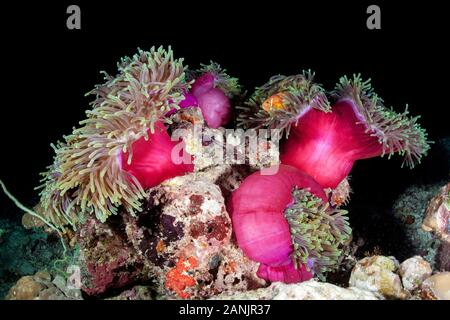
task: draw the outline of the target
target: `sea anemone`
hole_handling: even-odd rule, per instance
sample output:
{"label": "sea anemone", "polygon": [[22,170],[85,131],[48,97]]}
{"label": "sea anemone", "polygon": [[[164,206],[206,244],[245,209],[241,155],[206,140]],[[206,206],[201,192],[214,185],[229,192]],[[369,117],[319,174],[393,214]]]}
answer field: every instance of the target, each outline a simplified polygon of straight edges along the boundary
{"label": "sea anemone", "polygon": [[282,281],[288,283],[300,282],[310,279],[313,274],[320,276],[338,266],[343,248],[349,241],[351,234],[351,230],[347,222],[346,211],[335,209],[329,206],[326,196],[322,188],[313,178],[293,167],[284,165],[280,165],[276,174],[272,175],[263,175],[258,171],[245,179],[237,190],[232,193],[228,205],[238,245],[249,258],[260,263],[258,274],[261,278],[271,281]]}
{"label": "sea anemone", "polygon": [[303,114],[311,108],[319,110],[323,112],[330,112],[330,106],[325,91],[320,85],[313,82],[314,75],[311,71],[306,71],[301,74],[289,76],[278,75],[273,77],[265,84],[255,90],[255,92],[246,103],[246,105],[237,107],[242,110],[238,116],[238,125],[245,128],[252,128],[257,129],[261,128],[276,129],[280,129],[288,135],[291,127]]}
{"label": "sea anemone", "polygon": [[343,76],[331,95],[335,101],[331,106],[320,86],[312,83],[312,73],[288,77],[277,77],[258,89],[240,117],[240,124],[249,127],[265,127],[287,129],[287,140],[281,147],[281,162],[295,167],[308,174],[325,188],[335,188],[349,173],[356,160],[398,153],[404,156],[404,162],[410,167],[419,162],[429,149],[426,132],[417,123],[418,117],[409,118],[407,109],[401,114],[385,107],[382,100],[374,93],[369,81],[362,81],[358,74],[351,79]]}
{"label": "sea anemone", "polygon": [[163,181],[193,171],[192,157],[185,152],[184,147],[180,151],[184,153],[177,156],[189,157],[180,163],[176,163],[172,157],[172,152],[176,145],[183,142],[172,141],[163,123],[159,121],[154,124],[154,133],[148,132],[148,140],[143,137],[132,143],[132,157],[130,152],[120,152],[120,161],[121,169],[129,173],[138,180],[141,186],[145,189],[153,187],[159,184]]}
{"label": "sea anemone", "polygon": [[[117,213],[117,208],[121,206],[132,215],[141,210],[140,200],[145,197],[144,188],[151,187],[170,177],[192,170],[191,166],[173,164],[170,157],[172,145],[162,121],[169,121],[164,115],[185,99],[183,93],[188,91],[189,83],[185,81],[185,69],[182,64],[182,59],[174,60],[172,51],[152,48],[149,52],[141,50],[131,58],[125,57],[118,65],[118,73],[114,78],[105,73],[105,83],[96,87],[91,93],[97,97],[92,103],[92,109],[87,111],[87,119],[80,122],[80,127],[74,129],[72,134],[64,137],[64,141],[53,145],[55,152],[54,162],[44,174],[40,205],[42,214],[56,226],[69,225],[75,228],[86,214],[94,214],[102,223],[111,215]],[[146,163],[142,165],[144,158]]]}
{"label": "sea anemone", "polygon": [[232,110],[230,99],[240,95],[240,86],[237,79],[226,74],[226,70],[221,68],[219,64],[212,62],[208,65],[201,65],[201,67],[194,75],[195,79],[190,92],[196,99],[199,107],[207,124],[211,128],[217,128],[226,124],[231,120]]}

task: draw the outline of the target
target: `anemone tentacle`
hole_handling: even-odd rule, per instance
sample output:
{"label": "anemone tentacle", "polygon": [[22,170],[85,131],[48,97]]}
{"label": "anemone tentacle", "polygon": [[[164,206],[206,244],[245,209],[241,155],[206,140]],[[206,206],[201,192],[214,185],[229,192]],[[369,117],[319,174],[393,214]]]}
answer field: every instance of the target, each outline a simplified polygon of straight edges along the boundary
{"label": "anemone tentacle", "polygon": [[[259,128],[280,129],[288,135],[291,125],[296,123],[301,114],[309,108],[312,108],[327,112],[331,110],[325,91],[320,84],[313,83],[314,73],[308,70],[301,74],[290,76],[286,76],[280,75],[272,77],[267,83],[257,89],[244,106],[237,107],[242,110],[238,118],[238,125],[245,128]],[[274,108],[263,108],[263,105],[272,99],[276,95],[280,101],[280,107]]]}
{"label": "anemone tentacle", "polygon": [[194,73],[198,75],[208,73],[214,76],[214,86],[222,90],[227,97],[231,99],[241,95],[242,91],[242,87],[239,83],[238,78],[233,77],[227,74],[227,70],[223,68],[217,62],[210,61],[210,64],[200,64],[200,68]]}
{"label": "anemone tentacle", "polygon": [[374,91],[369,80],[363,81],[360,74],[355,74],[351,80],[346,76],[341,77],[334,90],[331,95],[339,100],[349,99],[353,101],[358,113],[363,119],[362,123],[367,127],[366,132],[377,138],[383,148],[383,152],[382,156],[386,154],[390,157],[396,152],[404,156],[403,166],[406,163],[410,168],[414,167],[415,163],[420,163],[422,156],[426,156],[432,142],[427,139],[427,134],[425,130],[421,128],[417,121],[421,116],[409,117],[408,106],[407,104],[404,113],[398,113],[390,109],[385,107],[383,101]]}
{"label": "anemone tentacle", "polygon": [[292,192],[294,203],[285,210],[285,216],[290,227],[293,247],[292,259],[296,267],[300,264],[306,264],[308,260],[312,261],[312,268],[317,276],[322,277],[324,273],[331,271],[338,267],[339,263],[343,256],[344,248],[350,241],[352,232],[348,222],[347,211],[330,207],[328,203],[325,202],[305,189],[300,189],[294,188]]}

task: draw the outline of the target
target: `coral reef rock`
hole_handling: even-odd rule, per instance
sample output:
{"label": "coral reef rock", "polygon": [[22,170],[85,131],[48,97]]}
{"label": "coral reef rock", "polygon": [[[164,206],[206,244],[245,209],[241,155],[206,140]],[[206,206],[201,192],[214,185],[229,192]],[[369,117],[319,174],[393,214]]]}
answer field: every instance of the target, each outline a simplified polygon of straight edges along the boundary
{"label": "coral reef rock", "polygon": [[426,215],[423,221],[422,228],[426,231],[431,231],[439,237],[443,241],[450,243],[450,182],[446,186],[442,187],[438,194],[434,197],[431,200],[426,211]]}
{"label": "coral reef rock", "polygon": [[105,300],[151,300],[153,299],[152,290],[147,286],[137,285],[130,289],[122,292],[118,295],[113,297],[106,298]]}
{"label": "coral reef rock", "polygon": [[258,264],[248,259],[232,240],[231,220],[226,209],[222,189],[230,191],[238,186],[242,178],[238,167],[210,168],[210,169],[167,180],[158,186],[148,190],[148,198],[143,204],[143,210],[136,216],[131,216],[123,210],[103,223],[92,217],[87,219],[77,231],[76,237],[80,250],[78,261],[80,267],[81,289],[85,294],[102,298],[135,299],[144,295],[142,291],[125,293],[121,296],[117,296],[119,291],[153,282],[152,289],[156,299],[201,299],[226,291],[234,292],[258,288],[267,284],[256,276]]}
{"label": "coral reef rock", "polygon": [[49,269],[51,268],[52,261],[59,259],[62,255],[63,249],[59,238],[53,234],[49,234],[39,229],[27,230],[21,226],[6,219],[0,219],[0,280],[0,298],[2,298],[7,294],[10,287],[21,277],[34,274],[40,270]]}
{"label": "coral reef rock", "polygon": [[446,241],[442,242],[438,250],[437,257],[437,269],[442,272],[446,271],[450,271],[450,243]]}
{"label": "coral reef rock", "polygon": [[380,300],[384,298],[378,293],[353,287],[348,288],[344,288],[328,283],[321,283],[313,279],[305,282],[294,284],[286,284],[279,282],[272,283],[269,287],[235,294],[234,295],[227,293],[221,294],[214,297],[211,299],[224,300],[239,300],[243,299],[260,300]]}
{"label": "coral reef rock", "polygon": [[240,250],[231,241],[231,221],[226,210],[223,197],[219,187],[203,176],[194,173],[168,180],[151,191],[151,198],[146,212],[142,213],[137,220],[128,218],[126,229],[129,238],[139,253],[145,257],[149,263],[153,277],[156,282],[157,293],[162,297],[171,298],[204,298],[228,290],[245,290],[263,285],[265,282],[256,277],[257,264],[247,259]]}
{"label": "coral reef rock", "polygon": [[182,129],[176,134],[182,133],[181,139],[183,139],[187,153],[193,156],[194,170],[198,172],[210,167],[242,165],[246,165],[252,170],[257,170],[279,164],[279,147],[277,137],[267,136],[260,134],[259,136],[246,133],[242,130],[231,130],[220,127],[215,129],[204,126],[203,118],[198,107],[179,110],[172,118],[173,123],[170,127],[173,133],[178,129]]}
{"label": "coral reef rock", "polygon": [[422,186],[414,186],[407,188],[399,198],[394,202],[392,214],[402,227],[402,231],[406,238],[406,247],[401,249],[408,254],[402,260],[415,255],[421,256],[430,263],[433,268],[441,268],[441,263],[438,254],[440,249],[441,241],[435,237],[432,233],[423,230],[422,225],[429,201],[433,198],[439,190],[440,186],[436,185],[426,185]]}
{"label": "coral reef rock", "polygon": [[400,264],[398,272],[401,277],[402,282],[405,289],[409,291],[415,290],[420,287],[421,283],[426,279],[432,275],[432,269],[429,263],[419,256],[415,256],[406,260]]}
{"label": "coral reef rock", "polygon": [[54,277],[56,278],[51,282],[51,276],[48,272],[40,271],[32,276],[25,276],[19,279],[15,285],[10,290],[5,300],[77,300],[81,299],[81,294],[80,290],[73,288],[69,288],[66,284],[65,280],[60,276]]}
{"label": "coral reef rock", "polygon": [[126,234],[121,229],[114,226],[118,217],[111,217],[107,223],[101,223],[97,219],[93,218],[88,219],[80,228],[77,232],[77,239],[80,246],[80,255],[79,260],[82,290],[89,295],[97,296],[103,294],[109,289],[121,288],[127,285],[134,283],[146,274],[143,270],[144,264],[141,258],[127,241]]}
{"label": "coral reef rock", "polygon": [[370,257],[367,257],[359,261],[352,270],[349,282],[350,285],[361,289],[381,293],[386,299],[406,299],[408,296],[408,292],[403,289],[401,280],[398,274],[395,273],[399,266],[398,261],[391,257],[379,256],[374,256]]}
{"label": "coral reef rock", "polygon": [[421,293],[422,299],[433,300],[450,300],[450,272],[441,272],[443,273],[438,273],[430,277],[423,282],[421,288],[422,292]]}
{"label": "coral reef rock", "polygon": [[222,165],[210,167],[200,172],[196,172],[196,176],[204,178],[217,185],[220,189],[225,199],[230,195],[232,191],[236,190],[242,182],[252,171],[245,166],[241,165]]}
{"label": "coral reef rock", "polygon": [[[21,222],[24,228],[28,230],[37,227],[37,228],[41,227],[44,227],[45,225],[43,221],[35,216],[32,215],[28,213],[25,213],[22,217],[22,218]],[[38,211],[38,207],[37,205],[34,209],[34,210]]]}

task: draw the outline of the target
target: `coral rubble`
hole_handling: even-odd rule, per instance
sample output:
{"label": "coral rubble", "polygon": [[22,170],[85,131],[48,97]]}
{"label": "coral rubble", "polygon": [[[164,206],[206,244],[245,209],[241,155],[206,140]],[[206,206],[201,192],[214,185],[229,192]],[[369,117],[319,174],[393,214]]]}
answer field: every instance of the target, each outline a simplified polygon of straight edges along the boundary
{"label": "coral rubble", "polygon": [[402,280],[403,287],[407,290],[411,291],[417,289],[423,281],[431,276],[432,272],[431,265],[420,256],[416,256],[403,261],[400,265],[398,270]]}
{"label": "coral rubble", "polygon": [[395,272],[398,270],[399,264],[393,257],[375,256],[371,256],[363,259],[359,261],[352,271],[349,283],[352,286],[371,291],[378,292],[387,298],[396,299],[403,299],[407,297],[407,292],[403,289],[400,276]]}
{"label": "coral rubble", "polygon": [[421,288],[422,291],[421,294],[424,299],[435,300],[450,300],[450,272],[441,272],[443,273],[438,273],[428,278],[422,283]]}
{"label": "coral rubble", "polygon": [[354,287],[344,288],[327,283],[322,283],[312,279],[311,280],[296,284],[286,284],[279,282],[272,283],[269,287],[232,295],[222,294],[216,296],[212,299],[225,300],[242,300],[246,299],[257,300],[382,300],[383,296],[375,292],[361,289]]}
{"label": "coral rubble", "polygon": [[55,277],[52,282],[52,277],[48,272],[40,271],[31,276],[25,276],[19,279],[15,285],[11,287],[6,297],[6,300],[78,300],[82,298],[80,290],[75,288],[69,288],[66,283],[64,278],[60,276]]}

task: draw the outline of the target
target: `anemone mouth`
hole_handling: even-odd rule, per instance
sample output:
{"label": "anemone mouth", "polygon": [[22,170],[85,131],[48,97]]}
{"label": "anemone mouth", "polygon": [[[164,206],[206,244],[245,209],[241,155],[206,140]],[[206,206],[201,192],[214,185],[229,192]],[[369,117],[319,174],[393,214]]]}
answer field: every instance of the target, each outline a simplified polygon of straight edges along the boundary
{"label": "anemone mouth", "polygon": [[[246,128],[260,128],[281,129],[288,136],[291,125],[297,122],[302,113],[311,108],[317,109],[324,112],[330,112],[331,110],[325,91],[320,85],[313,82],[314,74],[310,71],[305,71],[301,74],[290,76],[284,76],[280,75],[272,77],[267,83],[257,89],[244,106],[236,107],[242,110],[238,118],[238,126]],[[282,98],[281,106],[276,108],[263,108],[268,100],[278,95]]]}
{"label": "anemone mouth", "polygon": [[358,73],[351,80],[346,76],[342,76],[331,95],[338,100],[343,100],[347,99],[352,101],[358,116],[366,127],[366,132],[372,136],[377,138],[382,147],[382,156],[387,154],[389,158],[396,152],[405,157],[402,166],[406,163],[412,169],[416,163],[420,163],[422,157],[426,155],[432,142],[427,139],[427,132],[416,122],[421,116],[409,117],[408,107],[407,104],[404,113],[397,113],[391,108],[386,108],[382,100],[374,91],[369,80],[363,81]]}
{"label": "anemone mouth", "polygon": [[328,203],[323,202],[323,200],[312,194],[308,190],[293,188],[292,193],[294,203],[287,208],[284,213],[290,228],[293,247],[292,259],[296,268],[301,264],[309,265],[320,279],[326,273],[335,270],[339,265],[344,256],[344,250],[351,240],[352,231],[348,222],[347,211],[330,207]]}
{"label": "anemone mouth", "polygon": [[240,96],[242,93],[242,88],[239,82],[238,78],[232,77],[227,74],[227,70],[223,68],[217,62],[210,61],[210,64],[200,64],[200,68],[195,71],[191,71],[188,77],[193,80],[202,74],[209,73],[214,76],[214,87],[221,89],[227,97],[231,99]]}
{"label": "anemone mouth", "polygon": [[118,212],[117,208],[121,206],[129,213],[133,215],[141,210],[140,200],[146,196],[145,192],[136,178],[121,169],[117,156],[118,152],[128,152],[128,163],[132,162],[132,143],[143,137],[148,140],[148,132],[154,133],[156,121],[170,121],[164,115],[177,106],[184,99],[183,94],[189,85],[185,80],[185,68],[182,64],[182,59],[174,59],[172,49],[165,50],[161,47],[157,49],[153,48],[149,51],[140,50],[132,57],[124,57],[118,65],[118,74],[114,77],[105,74],[105,83],[97,86],[89,94],[96,95],[90,109],[86,113],[87,117],[71,134],[64,137],[64,141],[51,146],[55,149],[54,164],[43,174],[40,204],[44,209],[42,213],[57,225],[70,225],[73,229],[83,216],[93,214],[102,222]]}

